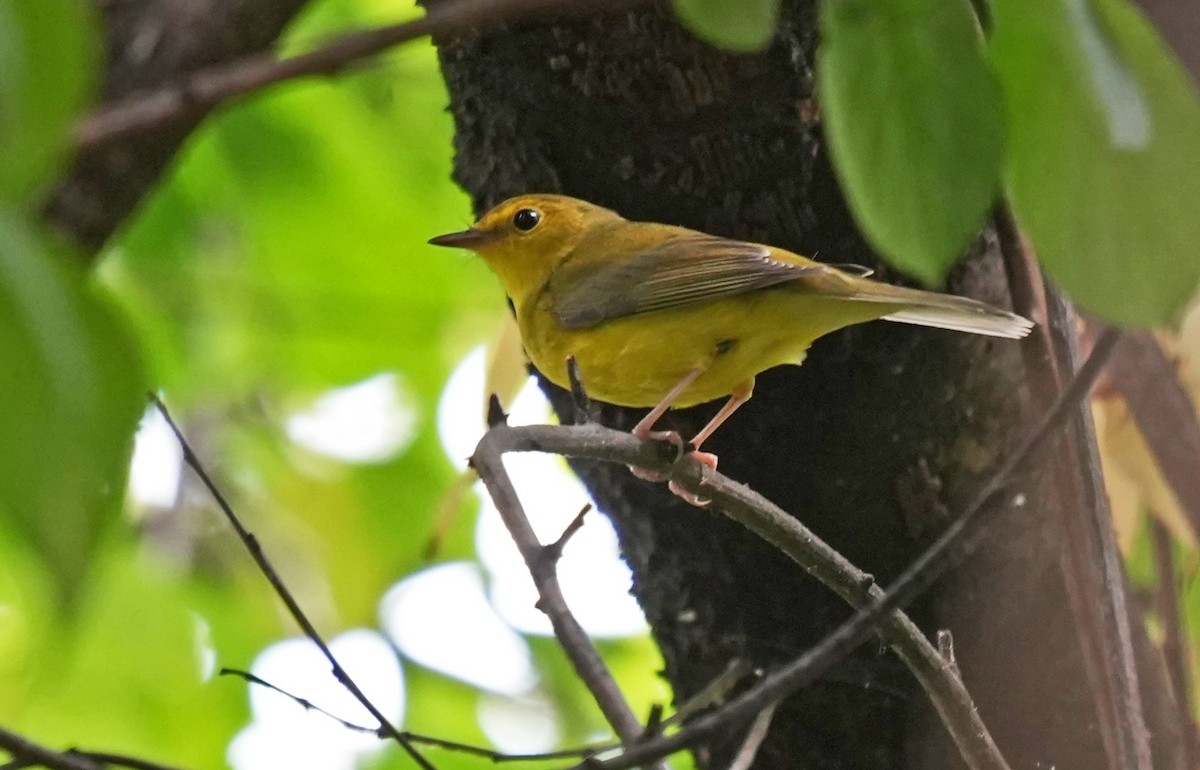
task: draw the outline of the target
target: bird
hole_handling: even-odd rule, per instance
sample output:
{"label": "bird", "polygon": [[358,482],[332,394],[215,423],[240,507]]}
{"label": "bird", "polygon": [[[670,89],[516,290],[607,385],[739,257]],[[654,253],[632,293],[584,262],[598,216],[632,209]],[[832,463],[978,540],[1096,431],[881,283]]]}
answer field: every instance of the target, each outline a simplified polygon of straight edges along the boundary
{"label": "bird", "polygon": [[[628,220],[613,210],[565,195],[537,193],[511,197],[488,210],[468,229],[431,238],[432,245],[467,249],[478,255],[498,278],[510,300],[527,357],[544,376],[559,387],[570,388],[569,359],[574,359],[579,379],[591,397],[624,407],[651,408],[632,430],[637,437],[670,441],[714,471],[717,456],[701,451],[702,444],[752,396],[756,374],[777,366],[802,363],[813,341],[842,327],[878,319],[1011,339],[1024,338],[1034,326],[1027,318],[969,298],[903,287],[871,280],[872,271],[858,266],[821,263],[775,246],[727,238],[673,225]],[[677,432],[653,430],[666,411],[723,398],[726,402],[686,445]],[[708,501],[672,485],[671,491],[698,506]],[[638,477],[659,482],[664,475],[631,466]]]}

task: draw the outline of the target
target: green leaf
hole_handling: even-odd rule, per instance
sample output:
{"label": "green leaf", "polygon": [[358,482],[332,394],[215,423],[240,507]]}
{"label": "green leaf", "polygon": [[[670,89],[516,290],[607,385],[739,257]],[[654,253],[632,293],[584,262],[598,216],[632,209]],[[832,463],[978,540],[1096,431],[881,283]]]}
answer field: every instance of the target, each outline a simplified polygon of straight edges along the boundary
{"label": "green leaf", "polygon": [[1116,323],[1136,325],[1171,322],[1200,284],[1200,219],[1195,208],[1200,200],[1200,107],[1194,85],[1143,16],[1123,0],[995,0],[996,27],[991,52],[1004,89],[1010,142],[1006,176],[1016,214],[1047,270],[1079,304]]}
{"label": "green leaf", "polygon": [[28,196],[39,182],[44,181],[64,152],[70,127],[92,92],[99,61],[100,49],[90,3],[78,0],[11,0],[0,4],[0,199],[15,200]]}
{"label": "green leaf", "polygon": [[[196,611],[194,590],[181,578],[179,566],[154,557],[145,544],[113,539],[106,541],[81,593],[78,610],[70,621],[51,628],[58,632],[30,655],[24,675],[29,696],[11,705],[8,690],[0,714],[9,711],[5,724],[52,745],[82,745],[162,761],[173,767],[224,768],[229,739],[249,717],[244,686],[231,680],[212,679],[214,665],[247,666],[247,657],[226,661],[223,649],[210,647],[217,631],[210,620]],[[259,617],[242,621],[251,626],[274,614],[255,604]],[[17,612],[25,611],[45,614],[45,607],[17,606]],[[224,611],[241,619],[243,607],[225,607]],[[14,621],[29,624],[34,619],[17,614]]]}
{"label": "green leaf", "polygon": [[133,349],[116,319],[76,271],[68,270],[40,237],[18,217],[0,209],[0,345],[5,361],[0,370],[0,424],[4,428],[0,447],[0,514],[10,518],[8,529],[34,545],[66,589],[72,587],[81,574],[103,522],[120,510],[132,436],[141,407],[143,387]]}
{"label": "green leaf", "polygon": [[758,52],[766,48],[775,33],[780,9],[780,0],[674,0],[674,9],[679,18],[691,31],[704,40],[727,50],[744,53]]}
{"label": "green leaf", "polygon": [[898,267],[931,284],[939,284],[955,259],[981,226],[998,190],[1003,141],[999,88],[985,61],[975,20],[966,0],[829,0],[821,6],[821,43],[818,73],[820,103],[832,157],[853,212],[872,245]]}

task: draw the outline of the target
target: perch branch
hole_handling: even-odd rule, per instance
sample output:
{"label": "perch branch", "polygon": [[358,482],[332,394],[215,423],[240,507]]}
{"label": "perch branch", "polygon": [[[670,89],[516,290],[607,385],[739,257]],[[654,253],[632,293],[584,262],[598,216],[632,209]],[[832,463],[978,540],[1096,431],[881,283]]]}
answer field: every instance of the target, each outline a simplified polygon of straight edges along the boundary
{"label": "perch branch", "polygon": [[[562,539],[549,545],[542,545],[534,531],[502,462],[503,449],[495,447],[495,437],[525,429],[508,427],[493,398],[493,405],[489,412],[493,425],[478,444],[470,464],[480,476],[529,570],[539,596],[537,607],[549,618],[555,634],[579,676],[588,687],[606,719],[623,742],[632,743],[642,736],[644,728],[626,701],[595,647],[567,606],[557,576],[557,562],[562,550]],[[585,509],[564,534],[565,538],[577,528]]]}
{"label": "perch branch", "polygon": [[185,463],[195,472],[237,534],[261,572],[266,578],[306,637],[315,644],[329,664],[333,675],[370,714],[379,724],[379,734],[394,741],[424,770],[437,770],[370,700],[344,669],[284,583],[265,554],[257,539],[244,525],[204,467],[166,407],[155,394],[150,393],[149,397],[168,424],[182,448]]}

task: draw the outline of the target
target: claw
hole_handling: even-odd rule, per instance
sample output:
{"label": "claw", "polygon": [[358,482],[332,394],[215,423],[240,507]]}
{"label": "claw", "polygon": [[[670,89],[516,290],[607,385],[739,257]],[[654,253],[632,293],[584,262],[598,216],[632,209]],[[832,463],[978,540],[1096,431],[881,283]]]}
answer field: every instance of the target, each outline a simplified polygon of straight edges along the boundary
{"label": "claw", "polygon": [[690,452],[690,456],[705,466],[710,471],[714,471],[717,469],[718,461],[717,455],[711,453],[695,450]]}
{"label": "claw", "polygon": [[631,465],[627,467],[633,476],[639,479],[651,482],[661,482],[669,477],[665,474]]}
{"label": "claw", "polygon": [[679,498],[692,505],[701,508],[707,508],[712,504],[712,499],[693,494],[685,490],[674,481],[668,482],[668,489]]}
{"label": "claw", "polygon": [[[683,490],[676,482],[672,481],[668,485],[669,490],[674,494],[690,504],[702,508],[706,508],[713,503],[711,499]],[[703,477],[708,478],[717,469],[718,458],[715,454],[698,451],[692,451],[688,455],[701,463],[705,468]]]}

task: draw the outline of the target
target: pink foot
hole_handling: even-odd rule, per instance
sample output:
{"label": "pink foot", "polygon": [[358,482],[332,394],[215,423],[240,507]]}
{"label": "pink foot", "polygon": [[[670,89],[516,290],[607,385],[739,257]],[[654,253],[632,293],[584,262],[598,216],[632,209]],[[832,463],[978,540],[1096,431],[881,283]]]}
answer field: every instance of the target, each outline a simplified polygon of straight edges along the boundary
{"label": "pink foot", "polygon": [[[676,482],[672,481],[668,485],[669,490],[674,494],[690,504],[702,508],[707,508],[713,500],[692,493],[682,489]],[[717,455],[696,450],[689,455],[706,467],[705,477],[716,470],[718,461]]]}
{"label": "pink foot", "polygon": [[[641,432],[635,431],[634,434],[641,438],[667,442],[677,449],[678,454],[683,454],[686,445],[679,433],[675,431],[649,431]],[[652,482],[660,482],[668,478],[667,474],[633,466],[627,466],[632,474],[637,478]]]}

